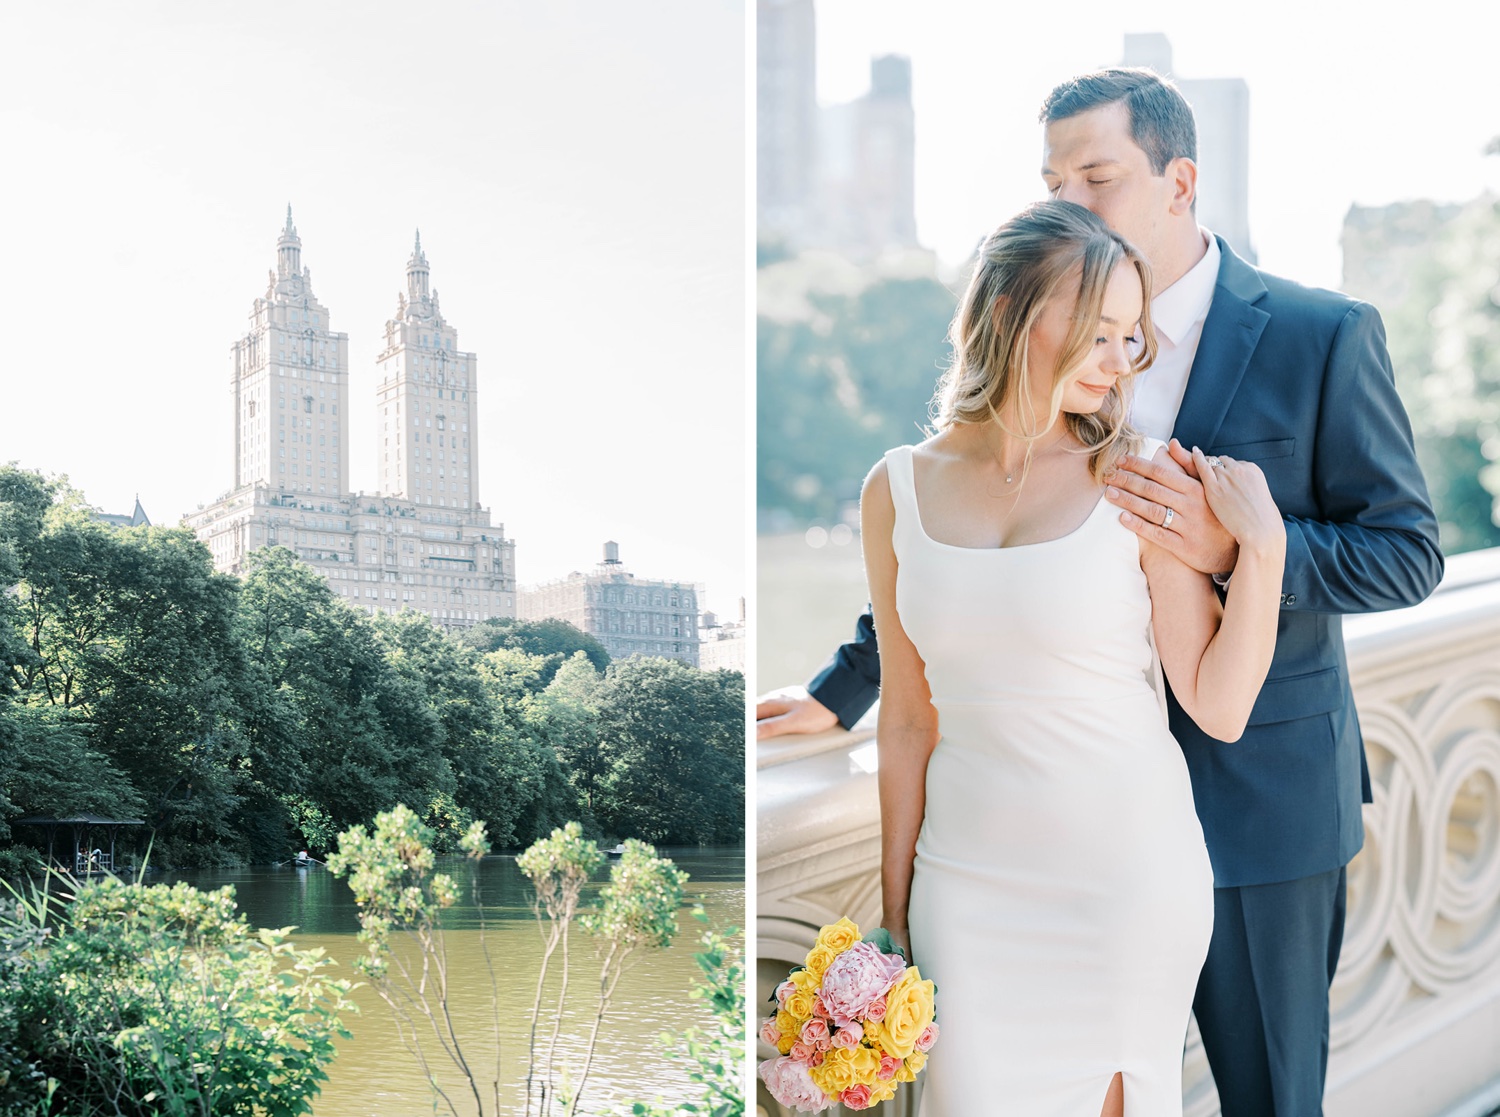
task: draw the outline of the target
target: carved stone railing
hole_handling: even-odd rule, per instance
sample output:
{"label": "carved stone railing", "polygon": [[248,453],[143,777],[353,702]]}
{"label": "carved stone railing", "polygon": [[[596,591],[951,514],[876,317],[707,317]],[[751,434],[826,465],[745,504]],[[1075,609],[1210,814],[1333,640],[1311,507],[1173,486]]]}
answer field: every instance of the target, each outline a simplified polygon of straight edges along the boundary
{"label": "carved stone railing", "polygon": [[[1374,784],[1374,803],[1365,807],[1366,846],[1348,868],[1349,907],[1340,966],[1332,991],[1331,1051],[1324,1110],[1331,1117],[1479,1117],[1500,1110],[1500,549],[1454,557],[1439,591],[1415,608],[1345,620],[1351,675]],[[879,828],[872,714],[852,731],[765,742],[758,748],[757,992],[760,1006],[792,963],[800,962],[821,926],[845,914],[867,927],[879,922]],[[1220,1108],[1195,1028],[1184,1052],[1184,1111],[1187,1117],[1212,1117]],[[914,1114],[916,1094],[883,1107],[888,1117]],[[781,1113],[762,1088],[757,1096],[761,1114]]]}

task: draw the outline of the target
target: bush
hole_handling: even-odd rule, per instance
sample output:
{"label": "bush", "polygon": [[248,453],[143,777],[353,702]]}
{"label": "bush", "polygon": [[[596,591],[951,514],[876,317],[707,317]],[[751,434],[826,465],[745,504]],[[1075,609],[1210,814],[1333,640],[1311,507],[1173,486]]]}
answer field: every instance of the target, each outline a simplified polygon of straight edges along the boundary
{"label": "bush", "polygon": [[[78,885],[74,895],[59,902],[39,890],[0,911],[0,940],[10,943],[0,990],[0,1040],[9,1032],[9,1064],[33,1069],[29,1081],[36,1112],[133,1117],[290,1117],[308,1112],[332,1058],[350,985],[329,975],[322,950],[299,951],[286,939],[290,929],[253,931],[236,911],[232,887],[205,893],[185,884],[145,886],[108,877]],[[9,1112],[26,1112],[18,1098]]]}

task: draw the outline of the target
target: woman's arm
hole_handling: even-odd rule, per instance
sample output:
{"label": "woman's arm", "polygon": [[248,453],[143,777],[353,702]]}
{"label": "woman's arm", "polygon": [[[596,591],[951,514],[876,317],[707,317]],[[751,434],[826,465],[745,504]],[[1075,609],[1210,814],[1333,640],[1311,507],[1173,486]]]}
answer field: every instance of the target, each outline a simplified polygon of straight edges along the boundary
{"label": "woman's arm", "polygon": [[897,562],[892,542],[895,514],[886,467],[883,460],[868,475],[861,496],[861,535],[872,610],[880,637],[879,647],[882,687],[877,727],[878,777],[882,827],[882,923],[910,956],[907,915],[916,844],[925,809],[925,777],[929,757],[938,740],[938,722],[925,676],[925,666],[896,614]]}
{"label": "woman's arm", "polygon": [[1222,608],[1208,578],[1190,568],[1160,546],[1143,542],[1142,562],[1151,592],[1153,629],[1163,669],[1182,708],[1204,732],[1222,741],[1236,741],[1242,734],[1270,666],[1275,647],[1286,546],[1285,526],[1258,466],[1225,458],[1216,469],[1195,449],[1193,457],[1211,509],[1239,543],[1239,557]]}

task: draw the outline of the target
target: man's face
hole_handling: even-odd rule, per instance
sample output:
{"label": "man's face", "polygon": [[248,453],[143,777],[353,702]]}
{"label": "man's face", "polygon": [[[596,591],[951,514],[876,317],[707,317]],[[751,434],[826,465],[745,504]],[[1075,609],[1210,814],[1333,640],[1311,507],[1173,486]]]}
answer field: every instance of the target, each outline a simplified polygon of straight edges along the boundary
{"label": "man's face", "polygon": [[1135,245],[1154,266],[1158,261],[1174,192],[1174,181],[1167,175],[1154,175],[1148,157],[1131,137],[1129,110],[1118,101],[1045,126],[1042,177],[1051,196],[1080,204],[1100,216],[1109,226]]}

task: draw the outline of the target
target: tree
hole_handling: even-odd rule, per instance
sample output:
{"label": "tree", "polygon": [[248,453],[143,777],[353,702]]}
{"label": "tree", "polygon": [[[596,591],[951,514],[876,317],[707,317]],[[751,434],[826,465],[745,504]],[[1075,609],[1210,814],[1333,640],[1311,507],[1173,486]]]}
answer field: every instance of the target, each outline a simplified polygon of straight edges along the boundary
{"label": "tree", "polygon": [[743,835],[744,677],[735,672],[703,672],[674,660],[633,657],[613,664],[606,674],[599,709],[600,730],[611,768],[599,785],[597,801],[600,820],[608,832],[640,836],[656,843],[699,843],[736,841]]}
{"label": "tree", "polygon": [[568,622],[558,619],[522,620],[514,618],[490,618],[462,632],[459,639],[482,654],[502,649],[508,649],[543,658],[541,685],[546,687],[563,662],[578,652],[583,652],[596,669],[602,671],[610,663],[610,656],[601,642]]}

